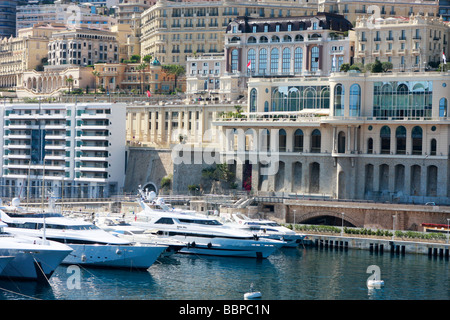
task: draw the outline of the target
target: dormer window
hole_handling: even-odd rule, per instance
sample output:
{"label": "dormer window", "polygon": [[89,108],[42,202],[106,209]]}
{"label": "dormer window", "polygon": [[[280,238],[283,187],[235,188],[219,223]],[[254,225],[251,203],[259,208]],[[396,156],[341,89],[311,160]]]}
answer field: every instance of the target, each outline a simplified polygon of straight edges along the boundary
{"label": "dormer window", "polygon": [[264,31],[265,33],[268,32],[268,25],[264,25]]}
{"label": "dormer window", "polygon": [[276,25],[276,32],[280,32],[280,25]]}
{"label": "dormer window", "polygon": [[256,33],[257,31],[257,27],[258,26],[254,25],[252,27],[252,33]]}

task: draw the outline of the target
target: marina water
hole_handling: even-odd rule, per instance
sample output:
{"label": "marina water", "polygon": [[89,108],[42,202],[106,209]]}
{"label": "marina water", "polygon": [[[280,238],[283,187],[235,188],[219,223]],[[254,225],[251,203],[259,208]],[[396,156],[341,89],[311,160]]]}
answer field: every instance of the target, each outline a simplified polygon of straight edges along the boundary
{"label": "marina water", "polygon": [[[14,282],[7,279],[0,281],[0,299],[5,300],[37,299],[52,300],[241,300],[252,284],[254,288],[262,293],[262,300],[446,300],[450,298],[449,260],[413,254],[399,255],[377,254],[359,250],[324,250],[301,246],[297,248],[284,248],[266,259],[209,257],[177,254],[157,262],[147,271],[134,271],[110,269],[82,268],[78,266],[78,288],[68,288],[75,273],[66,265],[59,266],[49,281],[51,285],[45,285],[33,282]],[[369,266],[378,266],[385,284],[379,289],[368,289],[366,281],[372,274],[367,272]]]}

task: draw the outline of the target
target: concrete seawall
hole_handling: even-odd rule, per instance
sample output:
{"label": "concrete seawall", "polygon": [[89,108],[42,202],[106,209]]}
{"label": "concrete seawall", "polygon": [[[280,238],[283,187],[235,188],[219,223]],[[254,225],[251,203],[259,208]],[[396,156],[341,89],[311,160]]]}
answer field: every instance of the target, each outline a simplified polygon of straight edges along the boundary
{"label": "concrete seawall", "polygon": [[366,238],[313,234],[307,234],[303,244],[325,249],[352,249],[367,250],[371,252],[379,253],[404,254],[408,253],[417,254],[423,254],[436,257],[449,258],[450,244],[427,242],[422,242],[406,241],[394,238],[393,240],[383,239]]}

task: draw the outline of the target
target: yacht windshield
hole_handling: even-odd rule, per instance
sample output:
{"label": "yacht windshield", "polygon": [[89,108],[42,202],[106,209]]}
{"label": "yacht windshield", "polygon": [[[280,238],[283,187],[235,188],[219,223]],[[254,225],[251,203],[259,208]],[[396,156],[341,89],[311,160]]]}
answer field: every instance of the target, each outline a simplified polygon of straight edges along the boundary
{"label": "yacht windshield", "polygon": [[177,219],[182,223],[196,224],[207,225],[222,225],[219,221],[215,220],[203,219]]}
{"label": "yacht windshield", "polygon": [[[46,228],[49,229],[71,230],[95,230],[99,229],[97,226],[89,224],[83,225],[68,225],[52,224],[46,223]],[[8,226],[13,228],[32,229],[41,229],[44,227],[43,223],[26,222],[24,223],[8,223]]]}

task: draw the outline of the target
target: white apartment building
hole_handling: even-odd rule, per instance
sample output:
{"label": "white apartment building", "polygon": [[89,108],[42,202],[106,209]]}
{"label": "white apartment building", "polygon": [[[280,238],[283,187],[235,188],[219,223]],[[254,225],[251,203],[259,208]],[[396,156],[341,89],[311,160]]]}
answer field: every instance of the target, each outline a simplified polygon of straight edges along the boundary
{"label": "white apartment building", "polygon": [[226,91],[223,85],[221,85],[221,79],[224,74],[225,68],[225,56],[222,54],[205,54],[198,57],[188,57],[186,65],[186,98],[190,101],[199,101],[203,100],[210,101],[223,101],[232,99],[230,96],[231,90]]}
{"label": "white apartment building", "polygon": [[6,104],[0,108],[0,114],[4,120],[0,126],[3,138],[0,144],[1,160],[0,197],[41,198],[43,189],[47,197],[50,190],[55,196],[64,198],[79,197],[107,197],[118,193],[123,186],[125,175],[125,148],[126,124],[123,120],[126,116],[126,106],[119,104],[98,103],[94,104]]}
{"label": "white apartment building", "polygon": [[16,30],[31,27],[37,23],[61,23],[71,27],[83,25],[96,28],[107,29],[116,24],[116,19],[112,17],[104,15],[96,14],[94,6],[82,5],[68,3],[51,4],[43,5],[32,4],[21,6],[17,6],[16,21]]}

